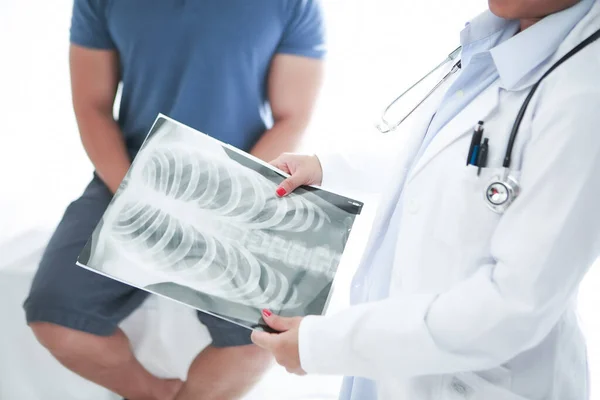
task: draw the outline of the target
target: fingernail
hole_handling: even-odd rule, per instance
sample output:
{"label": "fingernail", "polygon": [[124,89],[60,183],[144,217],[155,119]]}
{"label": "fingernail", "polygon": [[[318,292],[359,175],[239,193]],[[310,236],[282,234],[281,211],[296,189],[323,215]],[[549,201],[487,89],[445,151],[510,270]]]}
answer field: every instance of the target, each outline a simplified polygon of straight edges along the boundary
{"label": "fingernail", "polygon": [[287,193],[285,189],[283,187],[279,187],[276,191],[276,194],[281,197],[285,195]]}
{"label": "fingernail", "polygon": [[262,312],[265,317],[270,317],[272,314],[269,310],[265,309],[263,309]]}

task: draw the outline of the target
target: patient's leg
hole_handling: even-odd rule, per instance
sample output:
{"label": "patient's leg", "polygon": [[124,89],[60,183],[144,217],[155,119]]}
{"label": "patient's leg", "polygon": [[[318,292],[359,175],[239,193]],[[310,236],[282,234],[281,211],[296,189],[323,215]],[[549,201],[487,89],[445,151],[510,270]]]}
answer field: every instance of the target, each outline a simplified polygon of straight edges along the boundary
{"label": "patient's leg", "polygon": [[132,353],[128,339],[120,329],[113,336],[102,337],[48,323],[36,322],[30,325],[37,338],[52,354],[59,361],[67,368],[87,379],[100,385],[130,400],[170,400],[174,399],[182,384],[180,380],[164,380],[153,376],[141,366]]}
{"label": "patient's leg", "polygon": [[29,295],[24,304],[27,321],[40,342],[65,366],[78,374],[131,400],[154,399],[173,399],[181,382],[162,380],[152,376],[134,359],[127,337],[118,329],[119,323],[141,305],[147,297],[148,293],[76,266],[76,261],[111,200],[112,195],[100,179],[94,178],[81,196],[67,207],[62,219],[48,244],[33,280]]}
{"label": "patient's leg", "polygon": [[176,400],[228,400],[241,399],[261,378],[271,365],[272,357],[268,352],[252,344],[250,337],[251,331],[248,329],[223,320],[209,314],[199,312],[198,316],[201,322],[207,327],[212,339],[212,343],[196,357],[189,370],[186,382]]}
{"label": "patient's leg", "polygon": [[264,350],[254,345],[239,346],[220,348],[209,346],[193,362],[188,374],[187,380],[176,400],[228,400],[241,399],[260,379],[268,369],[271,363],[271,356]]}

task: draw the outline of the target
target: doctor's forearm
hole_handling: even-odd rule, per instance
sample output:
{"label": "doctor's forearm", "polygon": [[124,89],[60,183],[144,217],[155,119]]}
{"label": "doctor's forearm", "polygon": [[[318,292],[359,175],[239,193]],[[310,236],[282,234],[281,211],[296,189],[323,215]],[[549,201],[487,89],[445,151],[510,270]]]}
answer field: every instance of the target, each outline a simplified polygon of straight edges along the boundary
{"label": "doctor's forearm", "polygon": [[463,292],[476,287],[480,293],[483,274],[480,279],[473,279],[472,285],[451,290],[459,296],[462,292],[464,301],[456,302],[446,295],[406,294],[382,301],[355,306],[334,315],[308,317],[300,324],[300,356],[302,368],[308,373],[356,376],[377,380],[392,378],[411,378],[416,376],[449,374],[467,371],[475,371],[491,369],[503,364],[521,352],[539,343],[555,323],[558,315],[541,310],[526,310],[494,293],[492,282],[484,283],[487,297],[481,293],[471,294]]}

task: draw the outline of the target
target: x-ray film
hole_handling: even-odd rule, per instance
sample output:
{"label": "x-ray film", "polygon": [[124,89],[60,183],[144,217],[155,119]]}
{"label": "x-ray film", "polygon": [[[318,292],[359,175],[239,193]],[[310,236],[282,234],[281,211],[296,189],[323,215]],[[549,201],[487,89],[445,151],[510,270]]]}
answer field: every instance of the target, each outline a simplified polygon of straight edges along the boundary
{"label": "x-ray film", "polygon": [[315,187],[302,187],[283,198],[276,197],[275,191],[285,174],[247,154],[160,114],[134,160],[124,180],[78,259],[78,265],[130,285],[180,302],[199,310],[252,329],[268,330],[261,317],[261,310],[265,308],[284,316],[320,315],[325,312],[339,263],[356,217],[361,211],[362,203]]}

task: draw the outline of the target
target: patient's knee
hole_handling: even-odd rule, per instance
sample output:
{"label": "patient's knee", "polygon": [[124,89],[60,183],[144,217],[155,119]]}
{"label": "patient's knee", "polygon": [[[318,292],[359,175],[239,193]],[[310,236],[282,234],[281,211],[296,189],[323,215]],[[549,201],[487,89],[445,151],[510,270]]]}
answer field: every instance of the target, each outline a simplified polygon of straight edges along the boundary
{"label": "patient's knee", "polygon": [[269,368],[272,364],[273,358],[271,354],[266,350],[259,347],[255,345],[250,345],[244,350],[248,352],[247,357],[253,361],[252,365],[256,368],[257,373],[263,372]]}
{"label": "patient's knee", "polygon": [[33,322],[29,324],[37,339],[58,361],[69,368],[77,370],[83,366],[97,368],[114,368],[134,360],[134,356],[130,349],[128,340],[122,331],[118,329],[112,336],[100,336],[45,322]]}
{"label": "patient's knee", "polygon": [[273,357],[266,351],[254,345],[246,345],[231,347],[218,347],[209,346],[196,358],[189,371],[187,381],[177,400],[188,400],[200,398],[205,399],[240,399],[261,379],[272,364]]}
{"label": "patient's knee", "polygon": [[[267,351],[255,345],[247,345],[235,347],[227,348],[222,356],[237,367],[233,369],[238,369],[250,378],[258,378],[264,374],[270,367],[272,365],[273,359],[272,355]],[[222,350],[221,348],[216,351]]]}
{"label": "patient's knee", "polygon": [[80,361],[83,358],[91,358],[103,360],[109,364],[121,362],[123,360],[113,360],[115,357],[120,359],[119,354],[109,351],[109,341],[116,339],[116,337],[102,337],[54,324],[43,322],[32,322],[29,325],[40,344],[46,348],[55,358],[64,364],[69,364]]}

